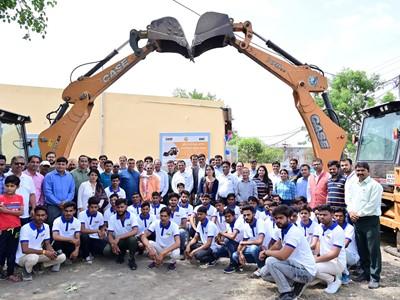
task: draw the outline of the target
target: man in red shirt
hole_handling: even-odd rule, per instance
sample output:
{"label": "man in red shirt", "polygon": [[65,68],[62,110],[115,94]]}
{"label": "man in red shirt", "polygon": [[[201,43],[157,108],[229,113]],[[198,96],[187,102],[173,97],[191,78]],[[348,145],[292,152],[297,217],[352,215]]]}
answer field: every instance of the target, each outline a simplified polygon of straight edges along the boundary
{"label": "man in red shirt", "polygon": [[312,165],[315,171],[315,175],[310,175],[308,181],[311,198],[310,207],[313,209],[320,205],[326,204],[328,191],[327,190],[328,185],[328,181],[330,177],[329,173],[323,170],[323,164],[321,159],[315,158],[313,161]]}
{"label": "man in red shirt", "polygon": [[7,259],[7,278],[12,281],[19,281],[18,277],[14,275],[15,263],[15,256],[18,245],[18,235],[21,225],[20,217],[23,212],[23,199],[21,195],[16,195],[15,193],[20,184],[20,180],[16,175],[11,175],[5,178],[5,193],[0,196],[0,266],[2,267]]}

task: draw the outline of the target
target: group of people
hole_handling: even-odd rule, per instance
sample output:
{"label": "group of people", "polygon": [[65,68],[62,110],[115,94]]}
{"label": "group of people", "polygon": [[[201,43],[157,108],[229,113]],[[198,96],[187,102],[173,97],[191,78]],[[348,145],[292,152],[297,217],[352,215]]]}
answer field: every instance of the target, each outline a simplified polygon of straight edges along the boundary
{"label": "group of people", "polygon": [[205,154],[192,155],[190,167],[182,160],[168,162],[164,171],[161,161],[148,156],[140,162],[122,155],[115,164],[103,154],[97,159],[81,155],[76,162],[49,152],[43,162],[39,156],[30,156],[27,161],[21,155],[11,158],[10,169],[6,174],[6,158],[0,154],[0,263],[1,271],[7,262],[6,272],[1,276],[12,281],[19,281],[14,269],[17,264],[22,268],[22,279],[31,280],[36,269],[49,266],[56,273],[65,261],[75,261],[79,258],[91,265],[95,256],[102,255],[116,258],[117,263],[123,263],[128,252],[128,268],[137,270],[136,256],[147,254],[150,259],[149,268],[157,268],[168,262],[167,269],[174,270],[178,259],[198,261],[201,268],[213,267],[222,256],[230,259],[223,273],[243,272],[243,267],[250,263],[258,266],[249,276],[275,282],[280,294],[279,299],[293,299],[299,296],[306,286],[321,281],[327,285],[325,292],[336,293],[342,284],[348,284],[350,280],[349,268],[354,267],[357,274],[353,281],[369,281],[369,288],[379,288],[381,266],[379,222],[382,187],[369,176],[369,165],[359,161],[353,171],[352,160],[330,161],[324,170],[321,159],[314,159],[311,166],[303,163],[299,168],[297,159],[291,159],[289,169],[281,168],[280,162],[273,162],[270,175],[266,167],[253,160],[249,169],[240,161],[233,165],[218,154],[207,162]]}

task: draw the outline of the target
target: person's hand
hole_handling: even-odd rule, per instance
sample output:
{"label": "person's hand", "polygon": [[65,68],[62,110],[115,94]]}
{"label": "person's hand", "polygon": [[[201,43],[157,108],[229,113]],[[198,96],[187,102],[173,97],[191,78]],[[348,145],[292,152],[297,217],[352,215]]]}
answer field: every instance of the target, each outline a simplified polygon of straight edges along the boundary
{"label": "person's hand", "polygon": [[64,208],[64,202],[63,201],[58,205],[61,210],[65,209]]}
{"label": "person's hand", "polygon": [[163,257],[160,253],[160,255],[156,255],[155,260],[156,265],[158,265],[158,266],[162,264],[163,262]]}
{"label": "person's hand", "polygon": [[244,255],[242,254],[244,253],[240,253],[239,256],[239,261],[241,265],[245,265],[246,264],[246,260]]}
{"label": "person's hand", "polygon": [[72,238],[72,242],[76,248],[77,247],[80,245],[80,240],[75,238],[73,240]]}
{"label": "person's hand", "polygon": [[353,222],[357,222],[359,218],[358,214],[355,212],[349,212],[350,218],[352,221]]}
{"label": "person's hand", "polygon": [[154,248],[150,247],[152,248],[149,248],[148,253],[149,258],[153,259],[155,258],[157,254]]}
{"label": "person's hand", "polygon": [[46,250],[43,252],[45,253],[43,254],[51,260],[55,260],[57,257],[57,253],[53,250]]}
{"label": "person's hand", "polygon": [[121,251],[120,250],[117,244],[112,244],[111,247],[112,247],[112,251],[114,254],[119,255]]}
{"label": "person's hand", "polygon": [[186,258],[191,259],[192,257],[190,250],[190,248],[191,247],[187,246],[184,252],[185,257],[188,257]]}
{"label": "person's hand", "polygon": [[259,254],[259,260],[263,260],[266,259],[267,255],[266,255],[265,251],[261,251]]}

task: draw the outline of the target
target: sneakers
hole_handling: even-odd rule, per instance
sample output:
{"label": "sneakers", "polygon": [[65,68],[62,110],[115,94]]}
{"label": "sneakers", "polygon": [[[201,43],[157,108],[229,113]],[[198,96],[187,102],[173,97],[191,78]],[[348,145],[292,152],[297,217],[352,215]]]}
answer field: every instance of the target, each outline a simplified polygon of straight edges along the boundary
{"label": "sneakers", "polygon": [[307,286],[307,284],[298,282],[294,282],[293,287],[293,293],[294,293],[296,297],[300,297],[306,288]]}
{"label": "sneakers", "polygon": [[176,263],[170,263],[168,266],[168,270],[172,271],[176,270]]}
{"label": "sneakers", "polygon": [[288,293],[283,293],[279,295],[278,300],[296,300],[297,298],[293,292],[286,292]]}
{"label": "sneakers", "polygon": [[349,284],[351,280],[350,279],[350,275],[348,274],[343,273],[342,276],[341,280],[343,285],[347,285]]}
{"label": "sneakers", "polygon": [[228,267],[224,269],[224,273],[227,274],[231,274],[235,272],[236,270],[236,268],[234,266],[230,265]]}
{"label": "sneakers", "polygon": [[156,263],[155,262],[151,262],[148,266],[149,269],[152,269],[156,267]]}
{"label": "sneakers", "polygon": [[23,281],[32,281],[32,273],[27,272],[24,266],[22,269],[22,277]]}
{"label": "sneakers", "polygon": [[53,265],[51,269],[52,272],[59,272],[60,270],[60,268],[61,264],[55,264],[57,265]]}
{"label": "sneakers", "polygon": [[249,278],[253,279],[257,279],[261,277],[260,269],[258,269],[255,271],[250,275],[249,274]]}
{"label": "sneakers", "polygon": [[120,255],[118,255],[116,261],[116,263],[121,264],[124,262],[124,256]]}
{"label": "sneakers", "polygon": [[339,289],[342,283],[338,276],[336,276],[335,280],[333,282],[329,283],[327,287],[324,291],[329,294],[335,294]]}
{"label": "sneakers", "polygon": [[129,268],[132,270],[137,270],[137,265],[134,259],[130,259],[128,263]]}
{"label": "sneakers", "polygon": [[204,264],[201,264],[199,267],[203,269],[206,269],[210,267],[214,267],[217,263],[217,261],[215,260]]}
{"label": "sneakers", "polygon": [[378,283],[380,282],[373,279],[372,278],[369,282],[368,287],[370,289],[375,289],[379,288],[380,284]]}
{"label": "sneakers", "polygon": [[85,261],[86,263],[91,265],[93,262],[93,258],[90,256],[89,256],[85,258]]}
{"label": "sneakers", "polygon": [[356,282],[369,281],[370,277],[371,276],[369,276],[364,273],[362,273],[357,276],[358,277],[353,278],[353,281]]}

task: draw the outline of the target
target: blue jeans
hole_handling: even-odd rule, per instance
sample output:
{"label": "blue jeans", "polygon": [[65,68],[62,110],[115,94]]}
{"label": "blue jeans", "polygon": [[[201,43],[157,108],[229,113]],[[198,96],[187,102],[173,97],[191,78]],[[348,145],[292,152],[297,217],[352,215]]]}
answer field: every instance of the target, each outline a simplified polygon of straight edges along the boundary
{"label": "blue jeans", "polygon": [[180,254],[183,255],[185,248],[187,240],[188,240],[189,234],[188,230],[181,228],[179,229],[180,241]]}
{"label": "blue jeans", "polygon": [[[258,267],[258,268],[262,268],[264,264],[264,261],[260,261],[259,258],[260,247],[256,245],[248,245],[243,252],[246,262],[251,263],[256,263]],[[239,265],[239,255],[237,251],[233,253],[232,258],[232,262],[235,267]]]}
{"label": "blue jeans", "polygon": [[233,259],[233,255],[237,249],[239,243],[233,240],[226,239],[223,246],[219,247],[215,253],[214,254],[216,258],[217,259],[221,257],[229,257],[230,259],[230,264],[233,265],[234,263],[232,259]]}

